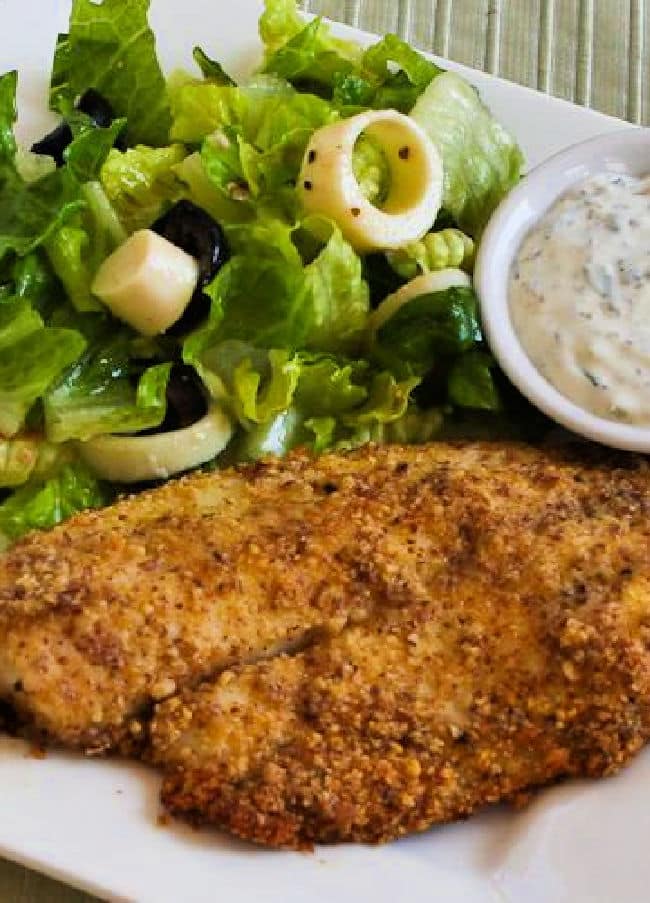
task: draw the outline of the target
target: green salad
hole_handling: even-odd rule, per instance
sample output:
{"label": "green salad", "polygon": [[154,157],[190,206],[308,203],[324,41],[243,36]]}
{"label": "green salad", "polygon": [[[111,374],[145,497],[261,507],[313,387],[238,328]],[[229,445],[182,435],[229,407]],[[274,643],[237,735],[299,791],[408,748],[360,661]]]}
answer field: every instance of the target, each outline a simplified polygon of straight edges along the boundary
{"label": "green salad", "polygon": [[[148,0],[110,0],[73,0],[69,31],[59,36],[52,68],[50,106],[61,118],[58,128],[28,151],[15,143],[16,71],[0,77],[0,547],[32,529],[49,527],[79,510],[107,504],[116,494],[197,467],[217,467],[306,447],[318,453],[374,442],[423,442],[440,437],[515,434],[529,415],[499,372],[483,341],[471,276],[475,247],[494,208],[520,177],[524,160],[518,146],[461,76],[442,70],[392,34],[367,49],[335,38],[321,19],[304,22],[292,0],[267,0],[259,31],[264,47],[263,64],[246,82],[237,85],[207,49],[194,49],[194,71],[162,75],[148,21]],[[376,122],[390,130],[411,128],[431,159],[440,160],[439,201],[419,234],[358,242],[352,229],[356,207],[337,216],[331,202],[343,166],[351,165],[353,187],[372,208],[408,223],[408,198],[392,197],[395,167],[378,131],[361,128],[348,159],[316,160],[316,136],[348,134],[348,123]],[[307,165],[326,183],[329,207],[314,196]],[[407,162],[408,145],[398,155]]]}

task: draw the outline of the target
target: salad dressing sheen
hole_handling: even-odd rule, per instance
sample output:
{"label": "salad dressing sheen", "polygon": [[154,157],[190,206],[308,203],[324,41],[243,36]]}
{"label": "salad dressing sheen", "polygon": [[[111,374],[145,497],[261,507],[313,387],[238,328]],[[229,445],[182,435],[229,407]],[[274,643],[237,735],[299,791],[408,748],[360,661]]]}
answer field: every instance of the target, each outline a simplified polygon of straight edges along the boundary
{"label": "salad dressing sheen", "polygon": [[560,198],[527,236],[518,253],[510,276],[509,297],[512,322],[528,355],[537,368],[564,396],[595,415],[635,425],[650,425],[650,176],[641,178],[604,172],[588,179]]}

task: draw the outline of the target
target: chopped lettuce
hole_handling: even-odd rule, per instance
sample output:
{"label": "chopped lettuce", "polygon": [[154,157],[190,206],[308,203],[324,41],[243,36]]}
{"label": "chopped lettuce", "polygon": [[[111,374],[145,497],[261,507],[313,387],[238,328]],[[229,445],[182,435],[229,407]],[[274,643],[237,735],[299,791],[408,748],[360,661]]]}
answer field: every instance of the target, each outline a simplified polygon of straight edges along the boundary
{"label": "chopped lettuce", "polygon": [[13,162],[15,157],[17,148],[14,133],[14,127],[17,116],[16,104],[17,72],[14,70],[0,76],[0,165]]}
{"label": "chopped lettuce", "polygon": [[[311,305],[311,324],[305,340],[305,347],[326,351],[337,351],[354,350],[364,329],[370,308],[368,287],[363,278],[361,260],[344,238],[338,228],[330,224],[325,225],[330,234],[325,245],[313,261],[304,268],[304,279]],[[314,224],[312,220],[302,224],[304,229]]]}
{"label": "chopped lettuce", "polygon": [[434,79],[415,105],[411,114],[427,133],[440,152],[444,166],[444,183],[443,206],[453,216],[459,227],[473,237],[480,235],[490,216],[505,195],[520,179],[524,162],[522,152],[512,136],[491,114],[473,87],[456,73],[447,72]]}
{"label": "chopped lettuce", "polygon": [[442,292],[422,295],[407,302],[377,331],[372,351],[373,357],[382,364],[401,376],[424,376],[440,359],[461,354],[475,347],[482,339],[478,315],[478,304],[474,292],[468,288],[454,287]]}
{"label": "chopped lettuce", "polygon": [[26,433],[12,438],[0,438],[0,489],[15,488],[25,483],[31,478],[45,478],[64,463],[71,461],[74,456],[68,445],[56,445],[46,442],[39,435]]}
{"label": "chopped lettuce", "polygon": [[115,210],[123,226],[129,233],[149,226],[160,214],[165,204],[178,200],[182,195],[182,188],[174,169],[187,155],[181,144],[173,144],[167,147],[155,148],[139,145],[122,152],[116,149],[111,149],[100,172],[100,181],[107,198]]}
{"label": "chopped lettuce", "polygon": [[264,67],[265,72],[276,75],[298,85],[306,83],[312,88],[318,85],[331,86],[337,74],[351,71],[360,55],[360,49],[355,44],[347,44],[332,38],[326,24],[320,19],[314,19],[273,53],[267,56]]}
{"label": "chopped lettuce", "polygon": [[454,361],[449,374],[448,381],[449,400],[460,407],[493,411],[499,410],[501,406],[499,394],[493,378],[492,372],[496,365],[494,358],[485,351],[475,350],[462,355]]}
{"label": "chopped lettuce", "polygon": [[30,184],[25,183],[14,170],[5,167],[0,169],[0,259],[10,251],[22,257],[42,244],[64,223],[84,206],[78,182],[66,168],[59,169]]}
{"label": "chopped lettuce", "polygon": [[117,331],[101,324],[86,351],[44,397],[44,406],[46,433],[50,441],[61,442],[73,439],[84,440],[107,433],[131,433],[158,427],[164,419],[166,412],[166,390],[172,363],[155,364],[145,368],[134,359],[132,347],[133,340],[126,330]]}
{"label": "chopped lettuce", "polygon": [[365,51],[358,68],[350,72],[340,71],[334,76],[333,101],[336,106],[342,108],[371,107],[380,109],[391,108],[407,113],[412,109],[416,101],[431,82],[443,71],[395,35],[389,34]]}
{"label": "chopped lettuce", "polygon": [[226,457],[228,461],[255,459],[264,455],[281,455],[298,446],[310,448],[317,453],[336,448],[350,448],[379,437],[390,424],[398,422],[405,414],[416,380],[399,383],[390,374],[371,370],[367,361],[339,358],[324,354],[300,352],[284,362],[292,374],[291,391],[286,391],[287,385],[278,371],[268,371],[262,385],[267,396],[285,397],[275,412],[268,408],[266,419],[242,421],[243,427]]}
{"label": "chopped lettuce", "polygon": [[169,137],[170,115],[165,80],[156,57],[155,40],[147,20],[149,0],[73,0],[68,34],[59,36],[54,62],[50,101],[59,112],[68,113],[72,110],[76,96],[93,87],[109,100],[116,114],[127,119],[127,139],[130,144],[140,143],[158,146],[166,144]]}
{"label": "chopped lettuce", "polygon": [[64,152],[64,158],[71,173],[81,182],[97,181],[101,169],[108,155],[126,124],[126,119],[116,119],[107,128],[87,127],[83,128]]}
{"label": "chopped lettuce", "polygon": [[83,337],[77,331],[58,328],[41,328],[30,331],[17,340],[0,349],[0,434],[11,437],[19,431],[32,404],[40,398],[62,371],[73,363],[83,351],[85,344]]}
{"label": "chopped lettuce", "polygon": [[33,530],[49,529],[81,510],[100,507],[108,503],[112,497],[110,489],[98,481],[86,468],[79,464],[69,464],[64,466],[54,475],[45,480],[35,479],[11,494],[0,506],[0,550],[23,535]]}
{"label": "chopped lettuce", "polygon": [[357,45],[333,37],[328,26],[318,17],[307,24],[298,16],[295,0],[266,0],[266,10],[260,22],[260,33],[266,47],[264,70],[289,81],[299,89],[331,98],[336,106],[343,109],[366,108],[393,108],[407,113],[423,91],[442,70],[395,35],[388,35],[365,52]]}
{"label": "chopped lettuce", "polygon": [[290,216],[294,216],[298,201],[293,187],[297,177],[308,141],[314,130],[334,120],[338,115],[326,101],[311,95],[298,93],[285,82],[274,78],[260,77],[244,88],[222,87],[209,83],[192,83],[182,85],[173,92],[174,122],[172,132],[173,138],[194,144],[202,143],[201,156],[205,174],[227,204],[238,203],[243,210],[230,219],[235,221],[264,205],[288,210]]}
{"label": "chopped lettuce", "polygon": [[27,299],[20,297],[3,299],[0,303],[0,351],[14,344],[33,332],[42,328],[43,324],[42,318]]}
{"label": "chopped lettuce", "polygon": [[265,0],[265,9],[260,19],[259,26],[260,36],[266,48],[267,53],[271,54],[278,50],[305,28],[305,23],[299,14],[295,0]]}
{"label": "chopped lettuce", "polygon": [[236,86],[235,82],[225,71],[219,62],[211,58],[203,51],[201,47],[197,46],[193,50],[193,58],[200,69],[204,78],[214,84],[225,86]]}
{"label": "chopped lettuce", "polygon": [[305,265],[293,239],[296,229],[274,219],[231,227],[229,234],[234,254],[206,291],[213,301],[210,321],[188,342],[201,342],[203,347],[232,339],[254,344],[261,348],[316,348],[322,351],[339,351],[354,348],[361,339],[369,309],[368,288],[362,276],[361,261],[336,228],[327,221],[313,218],[303,223],[303,229],[317,242],[318,250],[311,262]]}
{"label": "chopped lettuce", "polygon": [[99,182],[87,182],[82,189],[82,195],[87,205],[86,210],[52,235],[45,245],[48,257],[54,271],[61,281],[73,305],[79,312],[101,310],[102,306],[91,292],[92,281],[101,263],[126,237],[126,233]]}

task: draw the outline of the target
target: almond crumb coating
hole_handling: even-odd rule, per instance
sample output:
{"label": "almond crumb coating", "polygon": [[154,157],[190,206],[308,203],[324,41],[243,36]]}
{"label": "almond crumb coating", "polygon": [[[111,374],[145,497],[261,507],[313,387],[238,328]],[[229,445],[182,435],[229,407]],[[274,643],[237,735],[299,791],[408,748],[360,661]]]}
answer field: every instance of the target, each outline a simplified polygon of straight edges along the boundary
{"label": "almond crumb coating", "polygon": [[[159,705],[150,728],[151,759],[166,770],[161,799],[170,813],[198,824],[213,824],[259,844],[306,849],[316,842],[358,841],[383,842],[473,813],[477,808],[506,799],[521,800],[527,791],[566,776],[600,776],[615,772],[641,748],[650,733],[650,485],[646,466],[578,465],[557,455],[510,450],[508,460],[475,446],[472,460],[465,448],[436,466],[399,511],[399,524],[419,551],[409,564],[396,547],[394,565],[399,593],[367,619],[299,653],[235,669]],[[456,543],[444,546],[442,568],[435,541],[454,523]],[[423,534],[422,512],[439,512],[433,540]]]}

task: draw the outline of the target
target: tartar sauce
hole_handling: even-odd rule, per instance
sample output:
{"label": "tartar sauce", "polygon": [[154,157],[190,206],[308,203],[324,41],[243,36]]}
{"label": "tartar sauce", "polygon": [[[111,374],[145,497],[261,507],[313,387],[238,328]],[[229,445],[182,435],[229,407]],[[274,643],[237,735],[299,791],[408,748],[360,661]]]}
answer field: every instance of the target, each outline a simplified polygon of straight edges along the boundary
{"label": "tartar sauce", "polygon": [[509,303],[513,325],[528,355],[538,370],[564,395],[584,409],[602,417],[637,425],[650,425],[650,175],[641,178],[604,172],[588,179],[561,197],[525,238],[515,260],[509,282]]}

